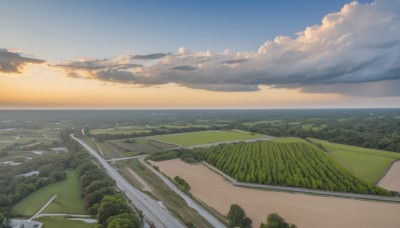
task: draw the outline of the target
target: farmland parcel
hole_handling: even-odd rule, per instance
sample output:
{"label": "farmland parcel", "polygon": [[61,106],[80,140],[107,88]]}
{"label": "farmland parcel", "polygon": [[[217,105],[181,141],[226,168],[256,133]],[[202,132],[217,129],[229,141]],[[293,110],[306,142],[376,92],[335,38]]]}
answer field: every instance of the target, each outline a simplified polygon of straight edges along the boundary
{"label": "farmland parcel", "polygon": [[155,165],[159,166],[161,171],[165,173],[170,177],[180,176],[190,184],[191,188],[191,193],[196,197],[221,213],[226,215],[231,204],[236,203],[243,207],[247,214],[253,221],[254,227],[258,227],[260,223],[265,221],[266,217],[269,213],[276,212],[286,218],[288,222],[296,224],[299,227],[325,227],[329,228],[346,227],[374,227],[397,228],[400,223],[400,204],[374,202],[330,197],[326,197],[267,191],[236,187],[214,172],[202,165],[191,165],[176,159],[160,162],[154,162]]}

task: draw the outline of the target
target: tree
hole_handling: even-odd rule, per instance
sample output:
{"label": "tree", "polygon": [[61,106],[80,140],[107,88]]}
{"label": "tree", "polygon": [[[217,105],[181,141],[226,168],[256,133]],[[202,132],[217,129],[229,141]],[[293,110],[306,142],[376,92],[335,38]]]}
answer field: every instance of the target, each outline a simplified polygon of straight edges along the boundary
{"label": "tree", "polygon": [[297,228],[297,226],[293,224],[288,224],[290,223],[285,222],[285,219],[276,213],[272,213],[268,215],[267,220],[267,224],[261,223],[260,228]]}
{"label": "tree", "polygon": [[104,187],[111,187],[112,185],[113,184],[109,181],[104,181],[97,180],[92,182],[85,188],[84,193],[84,195],[87,195],[96,191]]}
{"label": "tree", "polygon": [[132,214],[124,213],[125,214],[121,214],[109,217],[107,220],[107,224],[108,224],[107,228],[122,228],[126,227],[129,228],[140,227],[141,222],[140,221],[138,217]]}
{"label": "tree", "polygon": [[251,219],[248,216],[247,218],[245,212],[239,205],[235,204],[232,204],[230,208],[229,212],[227,216],[229,221],[229,227],[231,227],[250,228],[252,223]]}
{"label": "tree", "polygon": [[121,195],[114,196],[108,195],[106,195],[101,201],[98,209],[97,210],[97,217],[99,224],[107,225],[107,220],[109,217],[117,215],[126,213],[130,213],[131,211],[128,205],[125,201]]}
{"label": "tree", "polygon": [[107,228],[130,228],[139,227],[137,226],[129,220],[125,218],[117,218],[112,220],[110,221],[112,222],[108,223]]}

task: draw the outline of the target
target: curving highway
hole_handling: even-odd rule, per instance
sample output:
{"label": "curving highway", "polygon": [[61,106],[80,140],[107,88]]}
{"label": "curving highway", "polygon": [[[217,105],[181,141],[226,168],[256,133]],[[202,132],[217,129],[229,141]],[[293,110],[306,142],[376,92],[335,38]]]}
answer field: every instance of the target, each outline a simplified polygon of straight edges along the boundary
{"label": "curving highway", "polygon": [[113,168],[110,164],[94,150],[88,145],[84,142],[77,138],[71,133],[70,137],[78,142],[91,154],[95,157],[106,170],[109,176],[114,179],[118,188],[123,191],[127,198],[131,200],[134,205],[140,210],[142,211],[145,218],[150,221],[158,228],[163,228],[161,227],[169,228],[173,227],[176,228],[185,227],[180,222],[167,211],[160,206],[156,201],[152,199],[142,192],[135,188],[121,176],[119,172]]}

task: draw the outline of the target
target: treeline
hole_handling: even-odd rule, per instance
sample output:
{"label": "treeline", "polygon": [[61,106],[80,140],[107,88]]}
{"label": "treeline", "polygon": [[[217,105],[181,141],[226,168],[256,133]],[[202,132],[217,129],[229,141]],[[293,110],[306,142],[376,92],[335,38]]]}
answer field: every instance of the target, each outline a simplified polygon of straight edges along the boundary
{"label": "treeline", "polygon": [[297,226],[296,225],[287,223],[284,218],[279,215],[276,213],[272,213],[268,215],[267,219],[267,223],[262,223],[260,224],[260,228],[297,228]]}
{"label": "treeline", "polygon": [[[76,152],[71,162],[71,163],[76,171],[85,204],[86,209],[89,214],[96,216],[100,227],[114,228],[121,227],[141,227],[141,221],[134,211],[129,205],[122,194],[116,191],[116,190],[114,181],[106,174],[106,172],[91,160],[86,152]],[[70,138],[68,133],[61,136],[63,140],[67,141],[70,150],[80,149],[80,145],[75,141]]]}
{"label": "treeline", "polygon": [[363,194],[370,194],[388,196],[392,194],[384,189],[370,184],[352,174],[338,163],[337,161],[325,154],[316,147],[305,143],[283,143],[268,141],[259,141],[257,142],[249,143],[231,144],[214,147],[207,149],[203,149],[204,157],[207,162],[239,181],[244,182],[305,188],[330,191],[349,192]]}
{"label": "treeline", "polygon": [[97,140],[101,142],[108,140],[113,140],[129,138],[143,137],[147,136],[156,135],[170,134],[177,133],[194,132],[197,131],[214,130],[221,129],[221,127],[216,126],[212,127],[201,127],[179,128],[165,128],[153,129],[149,132],[144,132],[128,134],[98,134],[94,135],[90,133],[90,129],[84,132],[89,136],[93,137]]}
{"label": "treeline", "polygon": [[123,196],[115,190],[114,182],[109,177],[104,170],[100,168],[90,160],[87,158],[87,154],[83,153],[78,153],[75,158],[76,160],[75,164],[78,165],[76,168],[77,175],[81,189],[87,212],[92,215],[96,215],[98,222],[101,226],[110,228],[115,227],[140,227],[141,223],[139,218],[136,215]]}
{"label": "treeline", "polygon": [[185,162],[188,163],[196,163],[200,162],[204,160],[204,154],[201,149],[192,150],[184,149],[178,149],[180,150],[163,151],[150,154],[146,159],[147,161],[147,159],[155,161],[161,161],[174,159],[179,158]]}
{"label": "treeline", "polygon": [[[335,116],[337,117],[323,118],[289,119],[274,119],[279,121],[263,122],[253,126],[249,126],[238,124],[234,124],[230,127],[239,128],[248,131],[279,137],[285,137],[290,136],[303,138],[310,137],[331,141],[332,142],[377,149],[398,152],[400,152],[400,118],[393,116],[354,116],[346,118],[342,116]],[[303,128],[303,125],[312,125],[319,130]]]}

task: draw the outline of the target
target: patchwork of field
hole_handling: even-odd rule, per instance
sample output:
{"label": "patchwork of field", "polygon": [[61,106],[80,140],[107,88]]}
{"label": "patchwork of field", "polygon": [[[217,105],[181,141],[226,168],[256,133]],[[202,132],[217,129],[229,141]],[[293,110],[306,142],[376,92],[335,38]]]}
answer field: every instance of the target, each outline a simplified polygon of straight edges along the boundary
{"label": "patchwork of field", "polygon": [[386,174],[378,183],[379,186],[386,188],[386,189],[400,192],[400,161],[397,161],[393,163],[393,164]]}
{"label": "patchwork of field", "polygon": [[373,228],[378,227],[392,228],[399,227],[400,221],[400,204],[386,203],[357,200],[297,194],[282,192],[265,191],[246,188],[236,187],[219,175],[202,165],[193,165],[185,163],[178,159],[159,162],[153,162],[163,172],[170,177],[180,176],[190,184],[191,188],[191,192],[194,196],[221,213],[226,215],[231,204],[236,203],[243,207],[247,214],[253,221],[253,226],[258,227],[261,222],[265,222],[266,216],[270,213],[276,212],[285,218],[288,222],[296,224],[299,227],[325,227],[329,228],[346,227],[369,227]]}
{"label": "patchwork of field", "polygon": [[340,161],[347,167],[356,175],[371,183],[376,183],[384,175],[391,165],[395,160],[400,159],[400,153],[391,152],[346,145],[334,143],[331,143],[327,141],[310,138],[308,140],[331,154]]}
{"label": "patchwork of field", "polygon": [[43,150],[39,148],[47,148],[55,142],[60,140],[59,136],[61,129],[53,127],[43,127],[45,128],[32,129],[18,128],[0,129],[0,163],[7,162],[22,163],[35,157],[49,152],[49,150]]}
{"label": "patchwork of field", "polygon": [[170,143],[179,145],[184,146],[190,146],[202,144],[207,144],[228,141],[245,140],[261,138],[265,137],[265,135],[258,134],[241,131],[202,131],[198,132],[194,132],[178,134],[172,134],[164,135],[152,136],[152,138]]}
{"label": "patchwork of field", "polygon": [[[300,122],[288,122],[289,125],[297,125],[303,129],[303,130],[310,131],[315,131],[317,132],[327,127],[327,125],[325,124],[318,125],[314,124],[303,124]],[[252,127],[258,124],[262,124],[275,126],[279,126],[285,124],[287,124],[281,120],[263,120],[265,121],[260,121],[246,122],[242,124],[245,126],[247,126]]]}
{"label": "patchwork of field", "polygon": [[134,138],[136,139],[115,140],[110,141],[111,144],[117,147],[123,151],[126,151],[142,153],[151,153],[158,152],[164,150],[172,149],[177,147],[177,145],[170,144],[165,142],[158,141],[150,138]]}
{"label": "patchwork of field", "polygon": [[29,217],[35,214],[53,195],[58,194],[54,201],[42,212],[45,213],[57,213],[80,214],[86,214],[83,201],[81,198],[80,189],[76,175],[75,171],[69,171],[67,174],[67,178],[66,180],[54,183],[39,189],[21,200],[13,207],[13,211],[17,214],[25,217]]}
{"label": "patchwork of field", "polygon": [[162,125],[134,125],[116,126],[108,128],[96,129],[90,130],[90,133],[94,135],[103,134],[134,134],[149,133],[153,130],[174,129],[178,129],[199,128],[209,128],[215,126],[226,126],[222,124],[203,125],[205,124],[164,124]]}

